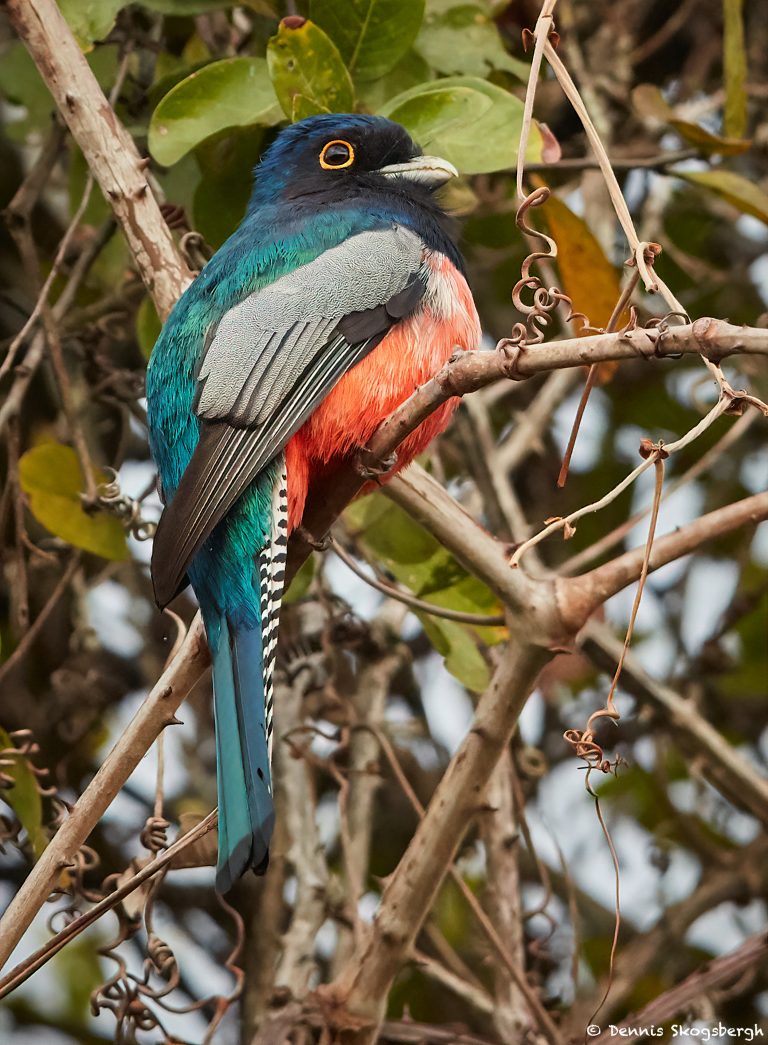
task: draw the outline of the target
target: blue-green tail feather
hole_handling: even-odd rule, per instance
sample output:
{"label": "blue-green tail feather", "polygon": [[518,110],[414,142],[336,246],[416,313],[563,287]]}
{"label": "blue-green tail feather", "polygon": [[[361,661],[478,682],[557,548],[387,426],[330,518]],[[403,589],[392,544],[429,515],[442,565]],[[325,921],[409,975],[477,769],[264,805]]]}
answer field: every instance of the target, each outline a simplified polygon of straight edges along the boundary
{"label": "blue-green tail feather", "polygon": [[266,871],[275,816],[270,775],[273,725],[273,674],[277,644],[277,630],[285,569],[287,537],[287,480],[284,463],[280,458],[268,478],[270,499],[264,507],[263,525],[267,542],[253,556],[246,554],[241,581],[236,590],[245,590],[248,599],[244,607],[221,597],[220,573],[209,573],[209,585],[197,584],[212,656],[216,735],[219,826],[217,889],[225,893],[249,867],[259,874]]}
{"label": "blue-green tail feather", "polygon": [[266,732],[261,630],[224,619],[221,623],[220,640],[213,655],[213,677],[216,732],[218,799],[219,807],[219,852],[216,883],[219,892],[227,892],[238,878],[250,867],[262,874],[266,869],[275,816],[272,796],[269,749]]}

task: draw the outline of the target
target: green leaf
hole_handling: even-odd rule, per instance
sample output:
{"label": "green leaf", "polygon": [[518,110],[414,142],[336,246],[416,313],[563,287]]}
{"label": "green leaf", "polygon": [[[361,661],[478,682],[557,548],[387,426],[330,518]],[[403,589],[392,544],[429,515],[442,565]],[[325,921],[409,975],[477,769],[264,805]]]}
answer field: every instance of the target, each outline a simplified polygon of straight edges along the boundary
{"label": "green leaf", "polygon": [[[27,451],[20,459],[19,470],[21,487],[28,496],[30,512],[49,531],[74,546],[112,560],[122,560],[128,557],[125,534],[119,519],[102,513],[89,514],[84,511],[80,497],[84,484],[78,456],[71,447],[54,443],[44,443]],[[94,469],[94,479],[98,484],[108,480],[107,474]]]}
{"label": "green leaf", "polygon": [[283,118],[269,76],[266,60],[262,58],[231,58],[209,64],[185,78],[162,99],[152,116],[149,128],[149,150],[159,163],[168,166],[176,162],[192,149],[213,135],[229,128],[258,125],[271,127]]}
{"label": "green leaf", "polygon": [[261,154],[264,134],[263,128],[252,127],[232,130],[208,140],[195,151],[202,177],[195,191],[192,209],[195,227],[213,247],[218,248],[234,230],[242,219],[252,190],[252,171]]}
{"label": "green leaf", "polygon": [[444,658],[446,669],[469,690],[479,693],[485,690],[490,680],[489,669],[477,646],[467,626],[421,612],[416,612],[429,641]]}
{"label": "green leaf", "polygon": [[[35,776],[25,757],[11,757],[2,769],[3,774],[13,779],[13,786],[2,791],[2,799],[11,807],[27,833],[35,858],[39,858],[46,846],[48,840],[42,825],[42,803]],[[0,748],[11,748],[15,746],[9,734],[0,726]]]}
{"label": "green leaf", "polygon": [[[348,506],[344,514],[345,523],[368,553],[397,580],[420,598],[440,607],[483,615],[499,613],[499,604],[494,594],[450,555],[440,543],[400,508],[381,494],[372,494]],[[445,659],[447,669],[468,688],[478,691],[486,687],[488,676],[485,661],[478,648],[477,638],[489,645],[502,640],[506,633],[502,627],[477,627],[446,620],[416,610],[429,640]]]}
{"label": "green leaf", "polygon": [[743,0],[723,0],[724,32],[723,72],[725,95],[723,130],[728,137],[741,138],[746,133],[747,123],[747,95],[746,91],[747,69],[747,55],[744,34]]}
{"label": "green leaf", "polygon": [[359,101],[370,111],[376,111],[386,104],[393,97],[432,78],[433,74],[428,64],[421,55],[414,50],[409,50],[386,75],[380,78],[360,85],[357,92]]}
{"label": "green leaf", "polygon": [[[70,139],[69,146],[69,158],[67,178],[68,182],[69,209],[71,214],[75,213],[82,199],[89,173],[89,168],[81,150],[74,141]],[[91,191],[88,202],[82,217],[82,222],[89,225],[98,226],[111,214],[111,209],[102,193],[95,186]]]}
{"label": "green leaf", "polygon": [[674,171],[676,176],[716,193],[744,213],[749,214],[768,224],[768,194],[743,176],[732,172],[718,169],[704,172],[692,172]]}
{"label": "green leaf", "polygon": [[276,95],[286,115],[294,121],[313,114],[335,112],[345,113],[354,110],[354,89],[350,75],[336,46],[321,28],[308,20],[296,28],[282,21],[277,33],[269,42],[267,50],[268,69]]}
{"label": "green leaf", "polygon": [[231,0],[140,0],[139,6],[167,15],[181,17],[191,17],[231,5]]}
{"label": "green leaf", "polygon": [[83,50],[90,50],[94,42],[105,38],[114,26],[117,14],[129,0],[58,0],[60,9],[78,42]]}
{"label": "green leaf", "polygon": [[29,131],[42,130],[50,126],[52,114],[55,108],[50,94],[30,56],[23,44],[15,43],[3,51],[0,61],[0,95],[13,104],[25,108],[26,116],[18,118],[12,115],[4,116],[4,133],[15,140],[24,140]]}
{"label": "green leaf", "polygon": [[[492,83],[473,77],[451,77],[420,85],[397,96],[380,109],[380,113],[402,124],[426,152],[439,154],[455,164],[463,174],[485,173],[515,167],[520,134],[522,127],[523,101]],[[527,157],[532,163],[541,159],[542,138],[538,128],[532,125]]]}
{"label": "green leaf", "polygon": [[434,69],[447,75],[458,74],[486,77],[492,69],[508,71],[523,81],[527,80],[531,68],[526,63],[508,54],[495,23],[479,5],[465,0],[428,0],[424,22],[416,41],[416,49]]}
{"label": "green leaf", "polygon": [[355,80],[374,80],[386,74],[410,48],[417,36],[424,14],[424,0],[310,0],[310,19],[322,27],[335,43]]}
{"label": "green leaf", "polygon": [[140,350],[147,361],[161,331],[162,325],[151,297],[147,295],[142,301],[137,311],[135,325],[136,337]]}
{"label": "green leaf", "polygon": [[74,1025],[83,1020],[83,1014],[89,1012],[91,995],[100,985],[104,978],[100,963],[98,949],[107,941],[89,934],[72,940],[53,957],[51,967],[56,977],[67,1017],[67,1025]]}

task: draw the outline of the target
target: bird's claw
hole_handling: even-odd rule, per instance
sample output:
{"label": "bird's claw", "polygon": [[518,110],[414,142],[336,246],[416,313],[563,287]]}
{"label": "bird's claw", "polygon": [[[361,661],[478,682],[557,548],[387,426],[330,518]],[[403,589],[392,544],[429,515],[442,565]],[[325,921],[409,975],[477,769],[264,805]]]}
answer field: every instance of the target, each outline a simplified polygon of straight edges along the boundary
{"label": "bird's claw", "polygon": [[332,537],[328,534],[320,538],[315,537],[305,526],[299,525],[295,531],[300,540],[316,551],[324,552],[332,545]]}
{"label": "bird's claw", "polygon": [[375,458],[366,451],[362,451],[357,457],[355,463],[355,469],[364,480],[381,483],[383,478],[390,473],[397,463],[397,455],[395,451],[382,458]]}

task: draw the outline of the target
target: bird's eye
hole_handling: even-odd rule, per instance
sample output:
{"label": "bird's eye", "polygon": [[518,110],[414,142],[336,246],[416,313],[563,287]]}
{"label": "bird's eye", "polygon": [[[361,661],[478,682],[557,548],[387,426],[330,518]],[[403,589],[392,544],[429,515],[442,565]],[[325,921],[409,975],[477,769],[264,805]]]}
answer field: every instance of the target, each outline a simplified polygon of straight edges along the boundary
{"label": "bird's eye", "polygon": [[322,168],[328,170],[337,170],[349,167],[353,164],[355,157],[355,152],[353,147],[349,142],[342,140],[332,140],[325,145],[320,154],[319,161]]}

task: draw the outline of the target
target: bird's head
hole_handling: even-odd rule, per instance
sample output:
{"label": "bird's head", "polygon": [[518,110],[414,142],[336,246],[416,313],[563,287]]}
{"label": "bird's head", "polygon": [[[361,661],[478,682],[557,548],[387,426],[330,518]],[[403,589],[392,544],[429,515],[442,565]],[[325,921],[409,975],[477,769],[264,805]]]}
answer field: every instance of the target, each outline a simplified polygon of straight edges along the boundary
{"label": "bird's head", "polygon": [[332,204],[375,193],[406,194],[412,198],[427,200],[433,191],[458,173],[453,165],[440,157],[424,155],[402,126],[383,117],[357,114],[311,116],[284,129],[269,148],[256,170],[254,201],[259,204],[297,201],[309,197],[319,205]]}

